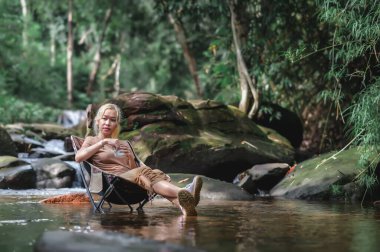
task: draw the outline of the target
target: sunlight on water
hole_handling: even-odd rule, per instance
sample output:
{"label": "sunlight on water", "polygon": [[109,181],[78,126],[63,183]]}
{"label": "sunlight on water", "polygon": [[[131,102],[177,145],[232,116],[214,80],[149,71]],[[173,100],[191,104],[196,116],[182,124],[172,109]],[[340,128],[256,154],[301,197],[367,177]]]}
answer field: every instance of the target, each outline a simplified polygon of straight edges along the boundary
{"label": "sunlight on water", "polygon": [[[117,205],[105,214],[94,214],[89,204],[68,204],[44,205],[37,203],[40,199],[44,198],[46,194],[29,192],[22,197],[18,194],[4,194],[0,199],[0,243],[1,251],[33,251],[33,245],[43,232],[49,230],[64,230],[74,232],[90,233],[96,231],[109,231],[128,234],[149,239],[199,248],[208,251],[328,251],[376,251],[380,246],[380,211],[373,208],[362,208],[358,205],[342,204],[333,204],[299,201],[277,200],[266,199],[247,202],[206,200],[201,202],[198,208],[199,216],[185,218],[181,216],[179,210],[163,199],[157,199],[145,205],[145,213],[129,212],[127,207]],[[60,190],[51,191],[46,195],[56,195]]]}

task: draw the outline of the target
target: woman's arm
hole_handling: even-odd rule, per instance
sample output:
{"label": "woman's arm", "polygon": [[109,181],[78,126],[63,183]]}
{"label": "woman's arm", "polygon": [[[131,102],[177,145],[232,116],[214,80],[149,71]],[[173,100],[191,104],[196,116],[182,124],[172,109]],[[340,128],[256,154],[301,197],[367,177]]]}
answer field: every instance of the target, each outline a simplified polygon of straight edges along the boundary
{"label": "woman's arm", "polygon": [[75,161],[77,162],[81,162],[86,160],[93,156],[95,153],[99,151],[99,149],[103,147],[105,143],[105,139],[102,140],[92,145],[88,146],[87,142],[90,140],[86,138],[82,146],[77,152],[75,156]]}
{"label": "woman's arm", "polygon": [[77,162],[81,162],[86,160],[93,156],[94,154],[98,152],[100,148],[107,144],[117,147],[119,144],[119,140],[117,139],[105,138],[92,145],[87,144],[91,140],[87,137],[82,145],[82,147],[77,152],[75,156],[75,161]]}

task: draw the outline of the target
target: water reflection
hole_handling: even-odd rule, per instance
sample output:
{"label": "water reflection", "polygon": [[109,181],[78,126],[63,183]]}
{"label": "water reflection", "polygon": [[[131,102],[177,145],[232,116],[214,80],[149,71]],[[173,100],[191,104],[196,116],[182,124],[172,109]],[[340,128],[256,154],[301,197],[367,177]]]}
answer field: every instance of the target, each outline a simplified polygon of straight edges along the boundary
{"label": "water reflection", "polygon": [[7,251],[32,251],[32,246],[40,234],[47,230],[56,230],[61,229],[76,232],[108,231],[127,234],[150,239],[200,248],[209,251],[361,251],[377,251],[380,245],[380,211],[372,208],[362,208],[358,205],[342,204],[328,204],[313,202],[278,200],[258,200],[249,202],[207,201],[202,201],[199,207],[199,216],[184,218],[176,208],[166,201],[162,200],[156,200],[151,204],[146,204],[144,213],[130,212],[127,207],[121,206],[114,207],[111,212],[104,214],[94,214],[89,204],[72,205],[68,204],[56,205],[39,205],[36,198],[13,199],[1,197],[0,201],[1,205],[0,212],[0,246]]}

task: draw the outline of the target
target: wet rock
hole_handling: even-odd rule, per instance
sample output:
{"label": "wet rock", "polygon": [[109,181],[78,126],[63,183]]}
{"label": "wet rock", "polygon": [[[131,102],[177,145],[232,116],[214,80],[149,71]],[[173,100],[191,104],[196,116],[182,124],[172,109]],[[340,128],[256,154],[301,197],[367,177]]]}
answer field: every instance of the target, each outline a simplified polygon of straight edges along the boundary
{"label": "wet rock", "polygon": [[271,163],[269,164],[265,164],[255,165],[250,169],[241,174],[240,173],[241,178],[237,185],[241,187],[251,194],[268,194],[271,189],[284,178],[284,177],[289,170],[289,165],[285,163]]}
{"label": "wet rock", "polygon": [[12,139],[8,133],[4,128],[0,127],[0,156],[13,156],[17,157],[17,148]]}
{"label": "wet rock", "polygon": [[[365,191],[364,188],[362,188],[357,184],[353,182],[349,182],[341,187],[342,190],[341,195],[342,196],[350,202],[357,202],[362,200],[363,199],[364,191]],[[378,196],[377,198],[379,198]]]}
{"label": "wet rock", "polygon": [[276,131],[272,129],[259,125],[257,126],[267,135],[268,139],[269,139],[278,144],[283,145],[289,148],[289,147],[292,148],[292,146],[289,140],[280,134]]}
{"label": "wet rock", "polygon": [[179,252],[203,251],[196,248],[182,246],[136,237],[125,234],[121,234],[108,232],[99,232],[83,233],[64,231],[48,231],[43,233],[41,237],[37,241],[34,247],[34,251],[39,252],[48,252],[52,251],[59,252],[70,252],[79,251],[98,252],[111,251],[115,252],[122,251],[152,251]]}
{"label": "wet rock", "polygon": [[64,140],[67,136],[79,134],[77,130],[73,128],[66,128],[60,125],[56,124],[39,124],[35,123],[33,124],[19,123],[17,124],[9,124],[5,126],[6,130],[11,134],[19,134],[24,135],[30,138],[43,142],[46,140],[57,139]]}
{"label": "wet rock", "polygon": [[[224,181],[218,180],[203,176],[201,176],[203,180],[203,184],[200,196],[201,200],[203,199],[222,200],[241,201],[252,200],[254,199],[253,195],[249,194],[240,187],[236,185]],[[189,183],[191,183],[195,175],[193,174],[174,174],[170,173],[172,174],[168,174],[171,178],[171,182],[179,187],[185,187]]]}
{"label": "wet rock", "polygon": [[69,193],[71,194],[59,195],[55,196],[39,201],[39,203],[46,204],[69,204],[67,203],[73,204],[90,203],[89,197],[88,197],[86,193]]}
{"label": "wet rock", "polygon": [[29,157],[32,158],[46,158],[59,156],[63,156],[69,154],[65,151],[64,146],[64,141],[59,139],[51,139],[51,140],[44,142],[43,146],[41,147],[32,148]]}
{"label": "wet rock", "polygon": [[0,156],[0,169],[3,168],[16,167],[14,166],[26,164],[28,163],[24,161],[19,159],[19,158],[12,156]]}
{"label": "wet rock", "polygon": [[75,177],[76,170],[60,160],[52,159],[45,158],[32,163],[32,165],[37,175],[37,179],[36,188],[63,188],[72,187],[73,181]]}
{"label": "wet rock", "polygon": [[327,200],[334,199],[349,200],[361,198],[363,190],[359,187],[351,184],[353,180],[360,170],[359,167],[358,162],[360,155],[356,148],[351,148],[351,149],[343,151],[338,154],[335,152],[325,154],[303,162],[297,165],[294,170],[290,173],[278,184],[271,190],[270,195],[277,197],[282,197],[296,199],[306,199]]}
{"label": "wet rock", "polygon": [[[35,188],[36,182],[36,173],[31,165],[27,164],[22,161],[18,160],[10,163],[8,165],[0,169],[0,189],[30,189]],[[20,163],[25,163],[21,165]]]}

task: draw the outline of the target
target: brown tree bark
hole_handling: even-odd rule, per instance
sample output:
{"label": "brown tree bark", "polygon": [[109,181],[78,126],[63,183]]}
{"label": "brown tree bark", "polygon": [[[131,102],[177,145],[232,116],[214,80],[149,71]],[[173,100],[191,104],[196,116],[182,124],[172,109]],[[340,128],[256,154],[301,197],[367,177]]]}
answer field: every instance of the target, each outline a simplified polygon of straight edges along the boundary
{"label": "brown tree bark", "polygon": [[178,42],[181,46],[183,51],[184,56],[195,85],[197,94],[199,98],[203,98],[203,91],[202,93],[199,77],[197,70],[196,62],[195,58],[190,49],[187,42],[185,29],[184,28],[181,22],[172,14],[168,14],[168,17],[170,22],[173,26],[176,33],[176,37]]}
{"label": "brown tree bark", "polygon": [[93,67],[90,73],[89,78],[88,84],[86,90],[86,92],[88,96],[92,96],[93,88],[98,72],[99,69],[101,65],[101,51],[102,43],[104,39],[105,33],[107,29],[112,13],[112,7],[108,9],[107,10],[104,19],[103,23],[103,27],[96,46],[96,50],[93,61],[94,62]]}
{"label": "brown tree bark", "polygon": [[228,0],[229,7],[231,16],[231,28],[233,33],[233,37],[234,45],[236,51],[237,65],[240,81],[241,94],[241,98],[239,106],[239,109],[248,115],[249,118],[253,118],[257,112],[259,107],[259,96],[258,92],[256,88],[256,79],[250,76],[246,63],[242,54],[242,45],[245,44],[245,39],[246,41],[248,31],[241,20],[244,20],[240,13],[245,13],[241,9],[246,6],[240,4],[238,0]]}
{"label": "brown tree bark", "polygon": [[73,38],[72,17],[72,0],[68,0],[68,25],[67,46],[67,98],[68,108],[72,107],[73,97],[72,93],[73,91],[73,86],[72,65],[73,45]]}

